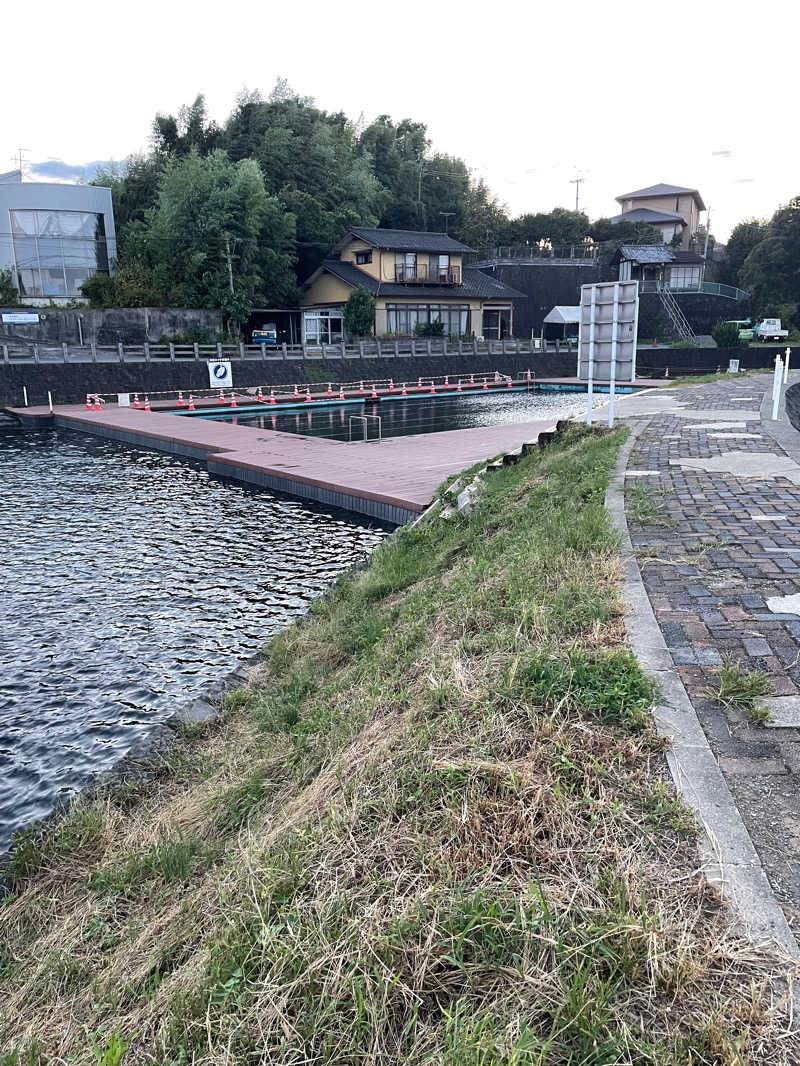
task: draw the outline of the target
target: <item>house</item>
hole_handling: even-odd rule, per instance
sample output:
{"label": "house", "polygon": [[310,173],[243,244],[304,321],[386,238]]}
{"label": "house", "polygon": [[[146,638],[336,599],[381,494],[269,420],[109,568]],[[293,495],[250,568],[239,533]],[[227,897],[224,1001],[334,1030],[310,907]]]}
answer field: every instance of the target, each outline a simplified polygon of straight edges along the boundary
{"label": "house", "polygon": [[513,300],[527,298],[523,294],[477,269],[464,265],[464,255],[473,250],[444,233],[360,227],[353,227],[340,239],[329,256],[306,282],[300,303],[302,338],[306,344],[337,343],[343,340],[343,310],[352,291],[361,288],[375,296],[375,333],[377,337],[414,335],[416,327],[441,320],[445,335],[455,338],[468,335],[498,340],[513,333]]}
{"label": "house", "polygon": [[685,292],[702,291],[703,287],[705,263],[701,256],[693,251],[672,248],[665,245],[621,245],[612,259],[612,266],[618,266],[619,281],[640,280],[640,291],[653,291],[665,287],[673,291]]}
{"label": "house", "polygon": [[4,223],[0,228],[0,270],[9,270],[22,302],[32,305],[87,303],[80,288],[95,272],[109,273],[116,258],[116,246],[111,189],[103,187],[57,183],[24,182],[20,170],[0,175],[0,218]]}
{"label": "house", "polygon": [[676,236],[680,236],[680,247],[687,250],[700,225],[700,212],[707,210],[698,190],[663,183],[659,183],[615,198],[622,211],[610,220],[615,223],[622,221],[637,223],[648,223],[660,230],[665,244],[671,243]]}

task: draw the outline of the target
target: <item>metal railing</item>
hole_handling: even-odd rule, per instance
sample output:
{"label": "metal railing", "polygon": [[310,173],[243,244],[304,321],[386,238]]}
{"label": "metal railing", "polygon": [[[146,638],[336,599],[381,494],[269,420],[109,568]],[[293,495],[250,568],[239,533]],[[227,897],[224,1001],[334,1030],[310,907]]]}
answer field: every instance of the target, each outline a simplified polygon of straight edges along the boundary
{"label": "metal railing", "polygon": [[600,252],[600,245],[593,243],[578,243],[571,244],[550,245],[544,244],[497,246],[485,248],[473,253],[464,253],[464,262],[472,263],[498,259],[507,260],[581,260],[596,261]]}
{"label": "metal railing", "polygon": [[459,267],[455,266],[443,267],[423,265],[401,264],[396,264],[394,274],[395,282],[407,284],[412,283],[418,283],[440,285],[461,285],[461,272]]}
{"label": "metal railing", "polygon": [[652,280],[639,281],[640,292],[647,293],[659,292],[663,287],[674,293],[701,293],[720,296],[734,300],[744,300],[750,297],[749,292],[726,284],[705,281],[695,285],[684,285]]}
{"label": "metal railing", "polygon": [[[348,442],[353,443],[352,430],[352,426],[353,422],[363,423],[363,435],[362,442],[375,442],[380,443],[382,440],[382,421],[379,415],[359,415],[349,416],[348,421]],[[377,424],[377,437],[369,438],[369,422],[374,420]]]}

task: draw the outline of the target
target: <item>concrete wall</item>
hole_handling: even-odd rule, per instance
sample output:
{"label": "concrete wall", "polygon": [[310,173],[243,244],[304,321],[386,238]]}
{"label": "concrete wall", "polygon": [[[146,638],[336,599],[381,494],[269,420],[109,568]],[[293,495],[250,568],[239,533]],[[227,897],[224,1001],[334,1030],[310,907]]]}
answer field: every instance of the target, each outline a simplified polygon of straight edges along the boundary
{"label": "concrete wall", "polygon": [[613,280],[613,275],[607,278],[600,267],[594,264],[552,265],[546,262],[524,261],[516,263],[480,267],[483,272],[527,295],[527,300],[514,299],[514,336],[523,339],[541,335],[544,316],[556,305],[577,306],[580,301],[580,286],[604,280]]}
{"label": "concrete wall", "polygon": [[215,311],[196,309],[164,309],[144,308],[97,310],[65,310],[48,307],[41,310],[39,325],[0,325],[0,342],[20,342],[26,344],[81,344],[81,330],[84,344],[94,343],[99,345],[157,343],[163,335],[183,333],[192,328],[203,327],[215,335],[223,331],[219,315]]}
{"label": "concrete wall", "polygon": [[[737,319],[747,317],[749,309],[746,303],[702,292],[673,293],[676,301],[696,335],[707,335],[711,333],[716,323],[721,320]],[[639,336],[648,339],[658,336],[662,338],[672,335],[673,331],[665,310],[657,293],[641,293],[639,311]]]}

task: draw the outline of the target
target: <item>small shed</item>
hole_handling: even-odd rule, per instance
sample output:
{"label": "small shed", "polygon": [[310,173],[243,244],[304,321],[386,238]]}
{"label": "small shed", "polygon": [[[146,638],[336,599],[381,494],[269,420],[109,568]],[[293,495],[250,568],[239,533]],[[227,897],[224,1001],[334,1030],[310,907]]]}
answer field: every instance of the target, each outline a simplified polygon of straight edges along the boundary
{"label": "small shed", "polygon": [[578,338],[580,318],[580,306],[556,305],[543,319],[542,335],[545,340],[564,339],[571,337]]}

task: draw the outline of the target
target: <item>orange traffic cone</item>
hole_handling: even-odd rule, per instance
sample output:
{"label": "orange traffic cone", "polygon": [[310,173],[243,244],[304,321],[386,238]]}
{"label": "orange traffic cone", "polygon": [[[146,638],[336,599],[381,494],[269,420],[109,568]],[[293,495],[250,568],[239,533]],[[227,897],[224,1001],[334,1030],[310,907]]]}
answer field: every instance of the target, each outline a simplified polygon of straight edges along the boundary
{"label": "orange traffic cone", "polygon": [[92,401],[90,394],[86,394],[86,410],[90,412],[93,408]]}
{"label": "orange traffic cone", "polygon": [[312,398],[310,392],[310,388],[308,387],[307,386],[306,391],[305,402],[308,403],[312,402]]}
{"label": "orange traffic cone", "polygon": [[144,408],[145,412],[151,413],[151,410],[149,396],[145,395]]}
{"label": "orange traffic cone", "polygon": [[218,402],[221,404],[225,402],[224,391],[220,388]]}
{"label": "orange traffic cone", "polygon": [[238,407],[235,394],[236,393],[232,392],[231,395],[230,409],[234,409]]}
{"label": "orange traffic cone", "polygon": [[99,395],[95,393],[94,402],[94,411],[102,411],[102,406]]}
{"label": "orange traffic cone", "polygon": [[262,387],[258,385],[257,394],[257,402],[264,403],[265,399],[262,392]]}
{"label": "orange traffic cone", "polygon": [[195,406],[193,396],[190,392],[188,410],[193,411],[195,410]]}
{"label": "orange traffic cone", "polygon": [[178,395],[177,404],[180,406],[184,406],[184,402],[182,394],[182,390],[178,390]]}
{"label": "orange traffic cone", "polygon": [[269,403],[271,405],[275,405],[276,401],[274,392],[274,388],[272,388],[270,392]]}
{"label": "orange traffic cone", "polygon": [[139,395],[138,393],[134,393],[134,399],[133,408],[135,409],[140,409]]}

